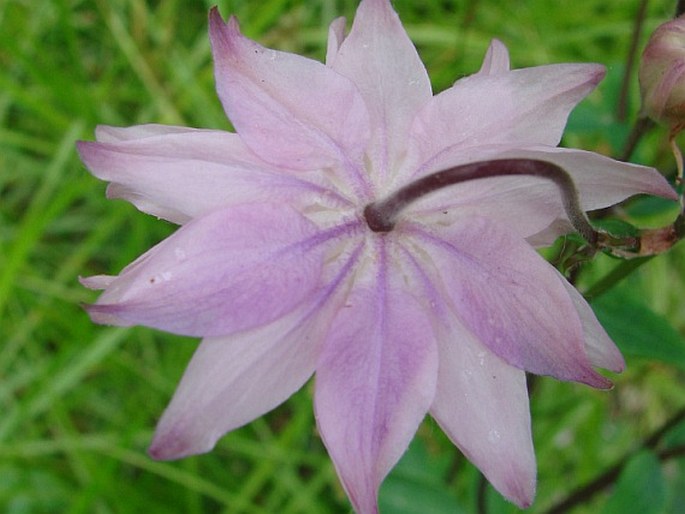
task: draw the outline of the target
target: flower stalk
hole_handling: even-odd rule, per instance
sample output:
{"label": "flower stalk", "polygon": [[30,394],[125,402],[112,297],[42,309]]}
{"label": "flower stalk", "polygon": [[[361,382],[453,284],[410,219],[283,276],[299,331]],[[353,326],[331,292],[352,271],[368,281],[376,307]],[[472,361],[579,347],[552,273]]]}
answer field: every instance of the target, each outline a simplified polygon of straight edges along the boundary
{"label": "flower stalk", "polygon": [[574,228],[587,242],[591,250],[602,250],[621,258],[643,257],[664,252],[683,237],[683,219],[682,215],[671,225],[659,229],[645,230],[635,235],[617,235],[595,229],[590,222],[580,203],[578,191],[572,178],[562,167],[547,161],[534,159],[494,159],[461,165],[438,171],[416,180],[399,189],[382,200],[367,205],[364,210],[364,219],[372,231],[381,233],[393,231],[400,215],[406,207],[425,196],[446,187],[473,180],[507,176],[534,176],[552,181],[558,188],[567,217]]}
{"label": "flower stalk", "polygon": [[384,199],[367,205],[364,211],[364,216],[371,230],[378,232],[388,232],[393,229],[402,210],[410,204],[424,196],[449,186],[473,180],[506,176],[534,176],[550,180],[556,184],[562,197],[564,209],[572,225],[589,244],[596,247],[600,242],[600,234],[593,228],[581,206],[577,189],[570,175],[560,166],[547,161],[532,159],[495,159],[460,165],[433,173],[408,184]]}

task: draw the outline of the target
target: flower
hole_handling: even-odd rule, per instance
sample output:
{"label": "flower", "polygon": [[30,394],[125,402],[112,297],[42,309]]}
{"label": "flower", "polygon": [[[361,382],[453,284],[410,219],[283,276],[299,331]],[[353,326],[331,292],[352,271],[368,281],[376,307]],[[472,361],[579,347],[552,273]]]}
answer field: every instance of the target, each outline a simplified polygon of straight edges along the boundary
{"label": "flower", "polygon": [[143,325],[203,338],[158,426],[150,451],[154,458],[169,459],[209,451],[223,434],[275,408],[315,375],[314,403],[318,428],[354,508],[361,513],[377,513],[377,493],[381,482],[400,457],[427,412],[502,494],[520,506],[530,505],[535,493],[536,471],[525,377],[526,371],[607,388],[611,383],[592,366],[621,371],[625,362],[579,293],[530,246],[546,243],[571,229],[555,184],[538,177],[508,176],[469,181],[434,192],[407,205],[389,231],[371,231],[364,209],[404,186],[445,168],[492,159],[544,159],[567,170],[576,184],[584,210],[606,207],[639,192],[674,197],[671,188],[654,169],[617,162],[593,153],[557,148],[569,111],[598,83],[604,72],[599,65],[563,64],[510,71],[505,45],[493,40],[480,71],[435,96],[416,51],[387,0],[363,0],[347,37],[343,18],[332,22],[325,65],[296,55],[267,49],[241,35],[236,19],[224,23],[216,9],[210,12],[210,31],[218,94],[237,133],[151,125],[126,128],[98,127],[95,142],[79,142],[80,157],[95,176],[111,182],[107,194],[128,200],[146,212],[183,226],[114,277],[96,275],[82,282],[105,292],[87,309],[96,323]]}
{"label": "flower", "polygon": [[651,36],[643,54],[639,70],[639,77],[643,103],[643,109],[647,115],[657,121],[664,122],[679,131],[685,122],[685,14],[659,26]]}

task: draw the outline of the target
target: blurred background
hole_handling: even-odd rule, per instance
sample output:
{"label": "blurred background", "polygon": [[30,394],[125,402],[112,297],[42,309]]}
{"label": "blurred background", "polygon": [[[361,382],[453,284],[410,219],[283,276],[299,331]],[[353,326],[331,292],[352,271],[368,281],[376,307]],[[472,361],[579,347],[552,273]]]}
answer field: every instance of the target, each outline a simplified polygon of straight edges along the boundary
{"label": "blurred background", "polygon": [[[121,0],[0,0],[0,513],[345,513],[351,510],[315,429],[309,385],[272,413],[223,438],[212,453],[175,462],[154,462],[145,453],[155,425],[198,341],[142,328],[123,329],[93,325],[79,304],[94,301],[96,294],[78,285],[78,276],[116,272],[175,229],[171,224],[146,216],[125,202],[105,200],[105,185],[88,174],[73,147],[77,139],[92,139],[95,126],[158,123],[230,129],[215,93],[206,17],[212,2]],[[593,308],[624,352],[628,366],[609,393],[541,377],[531,381],[531,405],[539,471],[538,496],[531,513],[682,513],[685,500],[685,247],[681,243],[666,254],[645,262],[621,282],[593,298]],[[572,3],[543,0],[396,0],[394,4],[428,68],[436,92],[478,69],[490,39],[497,36],[508,45],[514,68],[560,62],[601,62],[608,67],[607,78],[572,114],[563,144],[615,156],[621,155],[640,108],[636,72],[627,65],[638,14],[644,7],[644,19],[636,48],[641,51],[651,30],[674,15],[674,0],[578,0]],[[380,490],[383,513],[519,513],[492,490],[428,417],[408,451]],[[226,0],[218,3],[223,16],[237,14],[244,32],[265,45],[324,59],[328,23],[341,14],[352,20],[356,0]],[[636,199],[610,214],[641,226],[661,226],[673,220],[673,205],[651,199]],[[641,139],[631,160],[655,166],[672,178],[675,165],[667,145],[667,129],[657,128]],[[576,280],[582,291],[599,292],[596,286],[621,263],[602,255],[581,269]]]}

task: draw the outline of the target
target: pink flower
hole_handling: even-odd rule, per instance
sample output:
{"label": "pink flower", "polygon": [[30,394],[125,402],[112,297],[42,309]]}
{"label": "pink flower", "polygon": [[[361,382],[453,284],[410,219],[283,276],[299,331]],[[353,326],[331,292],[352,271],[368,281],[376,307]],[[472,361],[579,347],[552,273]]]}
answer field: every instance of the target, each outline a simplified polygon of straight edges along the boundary
{"label": "pink flower", "polygon": [[494,177],[444,188],[409,205],[389,232],[372,232],[364,217],[365,206],[434,171],[476,161],[509,158],[541,159],[562,166],[574,178],[584,210],[605,207],[640,192],[674,197],[666,181],[652,169],[617,162],[593,153],[557,148],[569,112],[598,82],[604,73],[600,65],[555,65],[510,71],[505,45],[493,40],[480,71],[433,97],[425,69],[388,0],[363,0],[348,37],[341,18],[331,24],[326,65],[295,55],[267,49],[241,35],[235,18],[225,24],[215,8],[209,15],[218,94],[238,133],[149,125],[128,128],[98,127],[97,142],[79,142],[80,156],[95,176],[111,182],[108,195],[126,199],[145,211],[183,226],[114,277],[85,278],[86,286],[105,290],[89,311],[95,322],[122,325],[140,324],[203,339],[157,429],[150,451],[154,458],[171,459],[209,451],[223,434],[247,423],[283,402],[315,374],[315,406],[318,428],[356,511],[376,513],[378,486],[403,453],[426,413],[430,413],[452,440],[504,496],[524,507],[534,498],[536,472],[524,371],[606,388],[611,385],[593,366],[620,372],[625,363],[583,299],[530,245],[548,242],[570,229],[559,194],[552,182],[534,177]]}

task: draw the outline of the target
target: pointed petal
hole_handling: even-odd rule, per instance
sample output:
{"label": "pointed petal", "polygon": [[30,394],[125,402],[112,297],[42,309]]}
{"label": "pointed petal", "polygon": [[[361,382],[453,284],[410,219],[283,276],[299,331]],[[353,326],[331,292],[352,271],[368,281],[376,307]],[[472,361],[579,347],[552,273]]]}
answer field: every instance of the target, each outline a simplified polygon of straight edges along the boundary
{"label": "pointed petal", "polygon": [[608,335],[597,319],[591,307],[579,292],[559,273],[557,273],[560,280],[566,289],[573,303],[582,323],[584,334],[585,350],[593,366],[600,367],[615,372],[622,372],[625,368],[625,362],[618,348]]}
{"label": "pointed petal", "polygon": [[490,44],[481,67],[478,74],[483,75],[494,75],[501,73],[508,72],[510,69],[510,61],[507,47],[499,39],[493,39]]}
{"label": "pointed petal", "polygon": [[409,151],[419,175],[436,166],[434,159],[442,159],[445,153],[457,154],[466,149],[489,145],[524,146],[538,144],[556,146],[559,142],[571,109],[594,88],[604,75],[604,68],[598,65],[559,64],[488,74],[480,73],[457,81],[453,87],[437,95],[418,113],[411,130],[412,137]]}
{"label": "pointed petal", "polygon": [[346,19],[344,17],[340,17],[332,21],[329,27],[326,59],[325,61],[327,66],[332,66],[341,45],[345,38]]}
{"label": "pointed petal", "polygon": [[296,177],[258,159],[242,142],[236,134],[221,131],[191,129],[148,125],[124,129],[115,127],[99,127],[96,133],[98,139],[109,142],[79,142],[77,146],[82,160],[91,172],[100,179],[110,181],[108,196],[128,200],[141,210],[176,223],[183,223],[217,208],[239,203],[287,199],[294,207],[319,202],[333,201],[339,204],[343,201],[326,185],[308,181],[304,174]]}
{"label": "pointed petal", "polygon": [[521,507],[531,505],[535,492],[536,463],[532,441],[525,372],[507,364],[495,355],[461,324],[444,294],[441,280],[421,253],[404,247],[396,260],[403,268],[403,276],[412,278],[409,287],[428,303],[435,318],[438,338],[439,368],[436,394],[430,413],[450,438],[483,473],[498,491]]}
{"label": "pointed petal", "polygon": [[83,277],[79,277],[79,282],[85,287],[89,289],[98,290],[104,289],[110,285],[118,277],[107,275],[94,275],[96,276]]}
{"label": "pointed petal", "polygon": [[276,407],[297,391],[314,372],[316,347],[309,334],[296,327],[284,335],[263,330],[256,330],[230,337],[205,339],[194,355],[170,404],[159,422],[149,453],[154,459],[169,460],[210,451],[224,434],[251,421]]}
{"label": "pointed petal", "polygon": [[579,317],[571,300],[552,267],[525,242],[488,220],[473,218],[460,225],[452,225],[449,230],[441,230],[439,238],[422,230],[413,232],[417,244],[429,255],[445,289],[443,293],[450,301],[455,314],[469,330],[493,352],[512,366],[537,374],[550,375],[562,380],[571,380],[602,388],[610,388],[611,382],[593,370],[584,350],[583,332]]}
{"label": "pointed petal", "polygon": [[377,512],[377,494],[380,483],[405,450],[433,400],[437,370],[437,353],[431,324],[421,307],[409,293],[385,282],[381,275],[376,286],[357,285],[336,318],[324,345],[316,376],[315,408],[320,432],[343,484],[357,512],[368,514]]}
{"label": "pointed petal", "polygon": [[330,323],[331,312],[319,313],[320,303],[309,304],[265,327],[227,337],[204,339],[188,366],[171,402],[159,422],[149,452],[156,459],[173,459],[209,451],[224,434],[247,423],[273,409],[301,388],[314,372],[320,342]]}
{"label": "pointed petal", "polygon": [[247,204],[219,210],[190,222],[128,266],[107,288],[95,304],[86,308],[95,322],[127,326],[141,324],[180,334],[199,336],[215,336],[226,335],[270,322],[291,311],[319,287],[323,256],[322,243],[327,236],[319,234],[318,228],[295,211],[282,205],[266,204]]}
{"label": "pointed petal", "polygon": [[347,161],[355,162],[360,159],[368,140],[368,114],[362,98],[351,82],[321,63],[292,54],[267,49],[241,35],[236,19],[232,18],[225,25],[215,7],[210,13],[210,36],[214,58],[217,90],[226,112],[245,144],[261,158],[273,164],[295,170],[307,170],[323,168]]}
{"label": "pointed petal", "polygon": [[397,15],[393,10],[388,0],[363,0],[358,8],[351,31],[342,44],[333,63],[333,68],[353,81],[360,90],[371,116],[372,136],[370,155],[372,162],[372,171],[382,177],[390,172],[406,150],[408,133],[411,122],[420,107],[430,99],[432,94],[429,78],[413,44],[406,33]]}
{"label": "pointed petal", "polygon": [[439,342],[439,353],[440,363],[436,396],[430,412],[439,425],[470,461],[480,469],[491,484],[504,496],[522,508],[530,506],[534,498],[536,485],[536,464],[532,439],[525,373],[507,364],[491,352],[453,318]]}
{"label": "pointed petal", "polygon": [[573,149],[544,147],[543,146],[508,150],[502,153],[500,158],[524,158],[544,160],[558,165],[571,175],[578,190],[584,210],[592,210],[610,206],[636,194],[645,193],[675,200],[677,195],[666,179],[654,168],[618,161],[593,152]]}

